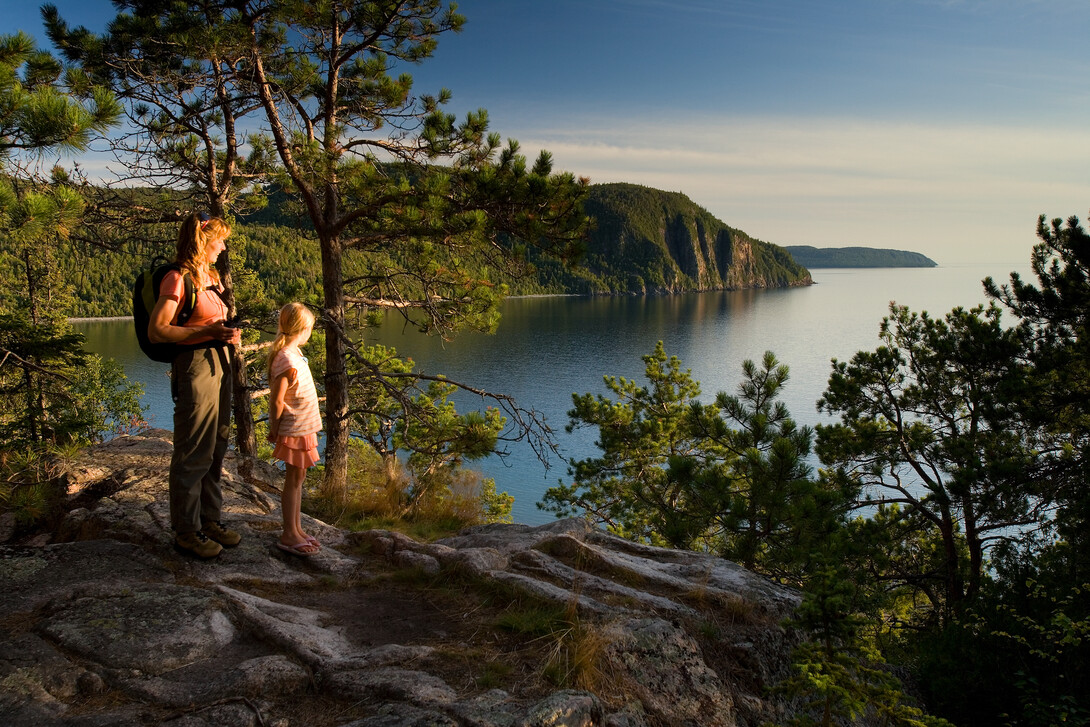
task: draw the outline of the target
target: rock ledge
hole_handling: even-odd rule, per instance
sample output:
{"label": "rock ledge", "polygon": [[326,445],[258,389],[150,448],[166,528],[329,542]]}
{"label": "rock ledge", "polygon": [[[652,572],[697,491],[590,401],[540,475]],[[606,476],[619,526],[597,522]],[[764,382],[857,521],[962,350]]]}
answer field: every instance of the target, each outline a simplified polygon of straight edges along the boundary
{"label": "rock ledge", "polygon": [[[0,651],[0,723],[9,726],[166,724],[176,727],[302,725],[500,727],[680,726],[725,727],[782,722],[792,707],[763,695],[785,671],[794,637],[779,625],[799,603],[799,594],[711,556],[642,546],[610,536],[574,518],[540,526],[494,525],[475,528],[436,543],[422,543],[389,530],[348,533],[309,518],[305,524],[325,545],[318,557],[296,559],[273,548],[280,522],[275,471],[262,469],[245,482],[229,455],[224,490],[226,518],[244,535],[242,544],[208,563],[185,558],[172,551],[166,500],[169,433],[155,430],[114,440],[86,451],[68,476],[69,514],[52,538],[38,538],[35,545],[0,545],[0,592],[5,593]],[[532,636],[502,625],[504,618],[533,609],[562,615],[563,628]],[[575,663],[585,655],[581,670],[550,665]]]}

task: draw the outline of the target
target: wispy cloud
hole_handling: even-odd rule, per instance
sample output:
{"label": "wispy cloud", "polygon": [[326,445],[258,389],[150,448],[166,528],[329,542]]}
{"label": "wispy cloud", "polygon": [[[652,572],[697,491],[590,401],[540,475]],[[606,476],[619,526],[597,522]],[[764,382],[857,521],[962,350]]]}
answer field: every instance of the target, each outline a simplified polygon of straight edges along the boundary
{"label": "wispy cloud", "polygon": [[834,119],[737,118],[729,120],[631,124],[581,123],[569,128],[528,129],[519,136],[525,150],[550,149],[558,166],[600,182],[625,181],[684,193],[728,223],[779,244],[869,244],[882,247],[906,247],[948,257],[956,242],[958,259],[975,259],[982,255],[1020,258],[1027,250],[1027,234],[1039,213],[1067,216],[1090,204],[1090,185],[1085,171],[1090,155],[1090,140],[1082,129],[1002,126],[905,124]]}

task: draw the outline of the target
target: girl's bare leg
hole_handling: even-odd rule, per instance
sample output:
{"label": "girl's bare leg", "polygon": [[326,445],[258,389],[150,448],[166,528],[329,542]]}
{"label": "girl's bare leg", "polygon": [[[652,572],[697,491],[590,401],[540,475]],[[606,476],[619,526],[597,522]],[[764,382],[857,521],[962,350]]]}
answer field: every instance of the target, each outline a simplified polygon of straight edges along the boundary
{"label": "girl's bare leg", "polygon": [[287,464],[284,485],[281,498],[282,504],[283,530],[281,541],[284,545],[293,546],[305,544],[304,549],[308,552],[313,552],[317,549],[302,530],[301,525],[301,499],[302,485],[305,479],[306,469]]}

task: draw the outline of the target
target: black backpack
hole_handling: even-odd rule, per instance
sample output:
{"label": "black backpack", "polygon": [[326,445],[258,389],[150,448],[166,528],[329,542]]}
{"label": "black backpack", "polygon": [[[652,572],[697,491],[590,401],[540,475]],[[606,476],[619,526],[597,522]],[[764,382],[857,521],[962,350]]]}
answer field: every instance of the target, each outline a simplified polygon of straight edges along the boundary
{"label": "black backpack", "polygon": [[[133,317],[137,339],[141,349],[151,360],[170,363],[185,346],[170,342],[154,343],[149,340],[148,331],[151,314],[158,300],[160,284],[168,272],[182,270],[178,264],[165,262],[164,258],[156,258],[149,269],[142,270],[134,282],[133,291]],[[196,305],[197,289],[187,272],[183,273],[184,289],[184,299],[180,301],[174,325],[184,325],[191,316]]]}

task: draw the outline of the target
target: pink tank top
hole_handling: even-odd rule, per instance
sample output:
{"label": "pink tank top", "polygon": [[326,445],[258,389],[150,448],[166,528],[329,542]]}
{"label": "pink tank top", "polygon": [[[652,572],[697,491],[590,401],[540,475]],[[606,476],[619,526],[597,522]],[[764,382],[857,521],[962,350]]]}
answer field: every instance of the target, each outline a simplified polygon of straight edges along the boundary
{"label": "pink tank top", "polygon": [[[193,313],[183,327],[200,328],[227,318],[228,310],[226,305],[215,288],[198,289],[196,302]],[[159,295],[180,303],[185,293],[183,276],[181,272],[172,270],[165,275],[160,285]],[[203,343],[214,340],[212,336],[202,336],[186,341],[184,345]],[[177,313],[171,323],[176,325]]]}

